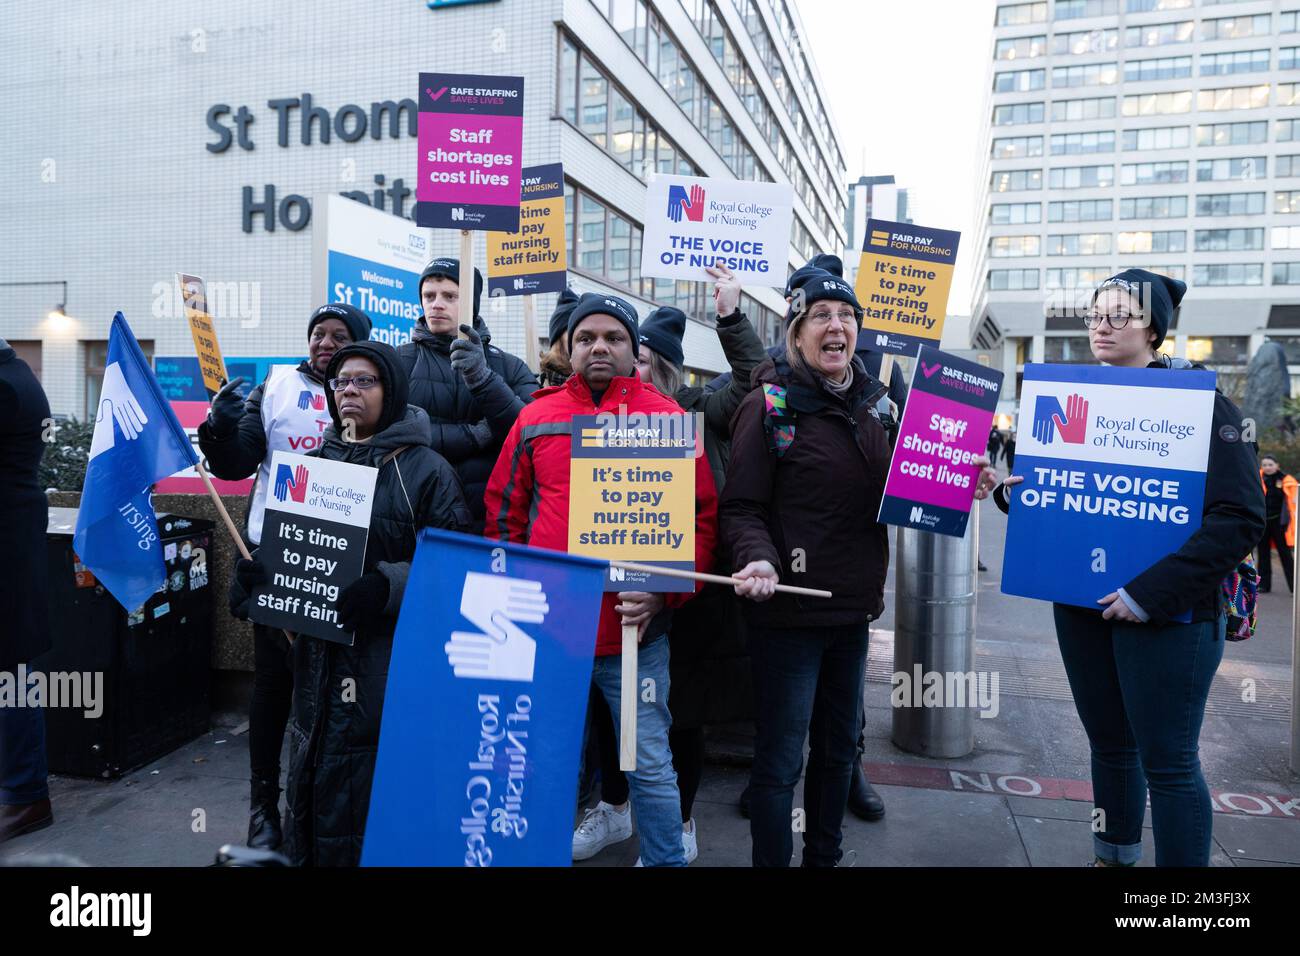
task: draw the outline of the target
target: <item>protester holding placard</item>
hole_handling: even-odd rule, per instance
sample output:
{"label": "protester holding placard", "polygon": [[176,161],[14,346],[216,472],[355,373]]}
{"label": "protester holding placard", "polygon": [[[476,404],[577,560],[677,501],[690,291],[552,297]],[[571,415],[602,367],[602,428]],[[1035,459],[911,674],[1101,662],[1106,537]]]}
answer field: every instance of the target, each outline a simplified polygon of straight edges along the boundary
{"label": "protester holding placard", "polygon": [[[460,261],[442,256],[429,263],[421,274],[419,286],[423,315],[412,331],[411,341],[396,350],[410,381],[410,403],[426,410],[432,425],[432,447],[452,464],[460,478],[474,521],[474,532],[480,531],[483,523],[482,495],[504,440],[519,413],[538,386],[535,377],[522,360],[491,345],[491,334],[478,312],[484,283],[478,268],[474,268],[473,327],[458,325]],[[457,337],[458,327],[465,337]]]}
{"label": "protester holding placard", "polygon": [[[298,865],[356,865],[360,857],[394,630],[419,530],[427,526],[465,532],[471,520],[456,474],[444,458],[429,448],[430,426],[424,410],[408,405],[408,380],[395,350],[380,342],[360,342],[336,351],[328,367],[326,400],[332,422],[314,456],[378,469],[365,555],[365,573],[340,592],[335,606],[344,629],[356,633],[352,646],[300,635],[293,646],[294,694],[288,791],[287,854]],[[232,613],[246,617],[251,586],[265,579],[266,571],[256,558],[240,562],[231,590]]]}
{"label": "protester holding placard", "polygon": [[[1095,812],[1094,866],[1133,865],[1139,861],[1148,788],[1157,866],[1206,866],[1210,860],[1212,803],[1199,763],[1198,742],[1209,689],[1225,648],[1221,584],[1258,542],[1264,530],[1264,503],[1252,443],[1242,439],[1242,414],[1223,393],[1215,393],[1201,524],[1179,548],[1109,594],[1098,595],[1097,611],[1055,602],[1054,613],[1058,641],[1078,713],[1090,741]],[[1085,321],[1094,358],[1118,368],[1173,370],[1198,367],[1184,359],[1172,359],[1157,352],[1186,288],[1184,282],[1133,268],[1108,279],[1096,289]],[[1010,502],[1010,489],[1024,480],[1013,474],[994,493],[1001,509],[1028,506]],[[1066,410],[1067,428],[1075,425],[1075,410]]]}
{"label": "protester holding placard", "polygon": [[[343,346],[369,339],[371,324],[368,314],[350,305],[335,302],[315,309],[307,325],[308,357],[295,368],[275,365],[265,381],[253,389],[246,400],[240,397],[241,377],[230,382],[215,396],[208,419],[198,427],[199,445],[213,475],[224,480],[240,480],[257,473],[250,499],[245,535],[252,547],[260,545],[266,497],[270,488],[271,460],[277,450],[304,454],[318,448],[329,420],[325,410],[324,378],[330,361]],[[280,756],[292,698],[293,684],[286,637],[279,629],[254,624],[254,682],[249,714],[249,744],[251,788],[248,846],[275,849],[282,841],[279,804]]]}
{"label": "protester holding placard", "polygon": [[566,288],[558,297],[556,307],[549,322],[549,348],[540,358],[539,379],[543,387],[562,385],[572,373],[569,357],[567,341],[567,331],[568,317],[579,300],[579,295],[570,288]]}
{"label": "protester holding placard", "polygon": [[[572,422],[575,416],[681,414],[677,404],[637,378],[638,326],[635,310],[626,301],[611,295],[590,293],[583,295],[568,318],[567,337],[574,373],[563,386],[542,389],[520,414],[505,443],[486,492],[487,536],[555,550],[569,550]],[[603,599],[599,620],[593,678],[618,720],[621,690],[620,656],[622,624],[638,626],[638,678],[643,690],[637,697],[636,770],[630,773],[631,802],[640,828],[642,861],[647,866],[684,865],[679,793],[669,743],[669,610],[684,603],[691,593],[608,592]],[[706,457],[695,458],[694,568],[702,573],[712,568],[716,533],[716,492]]]}
{"label": "protester holding placard", "polygon": [[1272,563],[1271,546],[1275,544],[1289,590],[1294,591],[1293,549],[1295,545],[1295,537],[1298,482],[1294,477],[1282,471],[1276,459],[1271,454],[1260,457],[1260,475],[1265,494],[1266,527],[1258,548],[1259,591],[1265,593],[1271,591],[1272,575]]}

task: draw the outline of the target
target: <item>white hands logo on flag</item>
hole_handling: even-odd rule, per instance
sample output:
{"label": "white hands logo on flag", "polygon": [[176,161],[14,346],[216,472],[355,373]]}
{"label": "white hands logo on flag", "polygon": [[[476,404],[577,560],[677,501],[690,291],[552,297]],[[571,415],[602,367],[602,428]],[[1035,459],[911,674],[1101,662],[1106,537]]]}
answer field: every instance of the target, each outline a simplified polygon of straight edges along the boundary
{"label": "white hands logo on flag", "polygon": [[102,453],[112,449],[115,443],[114,421],[128,441],[138,439],[149,420],[142,407],[128,386],[119,363],[115,362],[108,365],[105,371],[100,394],[99,404],[89,457],[92,460]]}
{"label": "white hands logo on flag", "polygon": [[542,624],[550,608],[540,581],[514,578],[502,575],[466,572],[459,612],[482,632],[453,632],[444,647],[456,677],[532,681],[535,665],[536,641],[517,627],[516,622]]}

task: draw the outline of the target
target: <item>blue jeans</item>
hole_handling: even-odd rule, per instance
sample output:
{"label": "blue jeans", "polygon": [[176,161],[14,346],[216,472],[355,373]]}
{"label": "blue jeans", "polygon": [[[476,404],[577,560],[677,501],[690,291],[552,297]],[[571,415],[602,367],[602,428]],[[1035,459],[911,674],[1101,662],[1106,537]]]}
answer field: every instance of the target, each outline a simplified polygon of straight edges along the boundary
{"label": "blue jeans", "polygon": [[[32,804],[49,797],[44,712],[42,708],[22,707],[0,707],[0,804],[15,805]],[[29,670],[29,680],[34,677]]]}
{"label": "blue jeans", "polygon": [[749,642],[754,677],[756,736],[750,788],[752,865],[788,867],[793,851],[793,796],[802,769],[804,738],[809,738],[809,757],[804,789],[804,866],[835,866],[841,858],[842,825],[862,718],[862,692],[868,645],[868,623],[858,625],[807,630],[751,628]]}
{"label": "blue jeans", "polygon": [[[631,802],[638,826],[643,866],[685,866],[680,798],[668,740],[671,718],[668,706],[669,689],[669,643],[665,635],[640,645],[638,655],[637,770],[627,774]],[[595,685],[604,696],[612,713],[616,735],[621,735],[621,654],[595,657],[592,678]],[[646,678],[653,680],[653,694],[646,693]]]}
{"label": "blue jeans", "polygon": [[1224,619],[1187,624],[1154,625],[1104,621],[1097,612],[1056,604],[1054,612],[1058,641],[1079,717],[1090,741],[1094,806],[1104,813],[1094,832],[1094,853],[1104,861],[1128,864],[1140,860],[1142,827],[1149,788],[1157,866],[1208,866],[1212,837],[1212,804],[1199,762],[1198,744],[1209,688],[1224,651]]}

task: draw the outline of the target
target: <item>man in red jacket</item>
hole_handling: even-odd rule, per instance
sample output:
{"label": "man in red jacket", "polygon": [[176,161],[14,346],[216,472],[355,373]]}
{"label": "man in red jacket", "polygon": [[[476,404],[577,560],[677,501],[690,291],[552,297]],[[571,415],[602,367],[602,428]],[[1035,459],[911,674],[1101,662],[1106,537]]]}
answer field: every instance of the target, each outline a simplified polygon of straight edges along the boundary
{"label": "man in red jacket", "polygon": [[[571,422],[574,416],[604,413],[682,413],[674,401],[638,379],[635,369],[638,342],[636,313],[630,304],[618,297],[590,293],[583,295],[569,317],[567,335],[574,374],[563,385],[540,389],[521,411],[504,444],[485,493],[486,536],[564,552],[568,545]],[[679,794],[668,741],[669,651],[666,637],[672,610],[692,595],[622,592],[604,595],[599,621],[592,680],[607,699],[619,731],[621,684],[621,624],[637,625],[641,642],[638,657],[637,770],[629,775],[631,804],[636,808],[643,865],[684,865]],[[711,570],[717,533],[717,496],[707,457],[696,454],[696,492],[695,561],[698,572]]]}

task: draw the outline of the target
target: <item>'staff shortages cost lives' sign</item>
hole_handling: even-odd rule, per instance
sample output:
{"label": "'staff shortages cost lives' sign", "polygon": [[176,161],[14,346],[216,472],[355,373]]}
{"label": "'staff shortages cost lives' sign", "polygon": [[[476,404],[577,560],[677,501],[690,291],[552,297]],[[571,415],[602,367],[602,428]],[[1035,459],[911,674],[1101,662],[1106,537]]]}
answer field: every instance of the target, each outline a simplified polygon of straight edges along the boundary
{"label": "'staff shortages cost lives' sign", "polygon": [[[568,552],[598,558],[659,565],[693,572],[695,552],[695,463],[697,440],[701,437],[697,417],[689,414],[634,414],[626,416],[600,415],[573,417],[572,426]],[[611,568],[604,588],[609,591],[686,592],[694,590],[693,580]]]}
{"label": "'staff shortages cost lives' sign", "polygon": [[1097,609],[1097,600],[1125,585],[1162,558],[1174,552],[1200,527],[1215,397],[1215,373],[1207,371],[1030,365],[1024,368],[1015,471],[1025,482],[1012,488],[1002,584],[1003,592]]}
{"label": "'staff shortages cost lives' sign", "polygon": [[863,333],[874,352],[915,355],[920,344],[937,346],[941,338],[960,234],[956,232],[869,218],[855,291],[864,310]]}
{"label": "'staff shortages cost lives' sign", "polygon": [[918,356],[879,514],[880,522],[960,537],[964,536],[980,470],[972,461],[986,452],[989,430],[1003,380],[1002,373],[923,345]]}
{"label": "'staff shortages cost lives' sign", "polygon": [[521,194],[524,89],[523,77],[420,73],[418,140],[419,151],[415,219],[420,226],[467,230],[518,231]]}
{"label": "'staff shortages cost lives' sign", "polygon": [[565,206],[562,164],[548,164],[524,169],[519,232],[491,232],[487,233],[488,295],[520,295],[563,291],[566,283],[567,261],[567,246],[565,234]]}
{"label": "'staff shortages cost lives' sign", "polygon": [[258,555],[270,578],[267,584],[253,589],[249,618],[255,622],[350,645],[354,638],[338,624],[336,605],[339,592],[360,577],[364,569],[364,558],[377,473],[375,468],[276,451],[271,464],[272,487],[267,494],[265,516]]}
{"label": "'staff shortages cost lives' sign", "polygon": [[787,278],[786,268],[793,215],[793,187],[788,184],[658,175],[651,178],[647,190],[641,269],[644,276],[712,282],[704,267],[721,265],[730,268],[744,285],[784,286]]}

